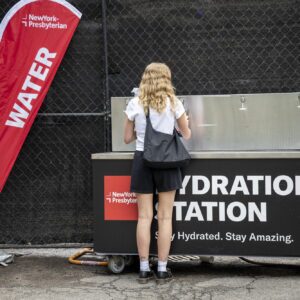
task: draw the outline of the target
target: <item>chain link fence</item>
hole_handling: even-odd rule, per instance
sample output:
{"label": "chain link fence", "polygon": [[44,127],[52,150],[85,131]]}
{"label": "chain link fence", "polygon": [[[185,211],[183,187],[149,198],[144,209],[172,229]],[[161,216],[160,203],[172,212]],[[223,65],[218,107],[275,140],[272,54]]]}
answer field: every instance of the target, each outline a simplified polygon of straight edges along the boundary
{"label": "chain link fence", "polygon": [[[0,244],[39,245],[58,243],[92,243],[93,216],[92,203],[91,153],[111,151],[110,124],[110,104],[107,96],[128,96],[133,87],[138,86],[142,72],[147,64],[153,61],[164,61],[171,67],[177,94],[213,94],[290,92],[299,91],[300,81],[299,53],[300,41],[300,2],[296,0],[206,0],[197,1],[187,0],[106,0],[106,11],[102,12],[102,0],[75,0],[69,1],[83,13],[82,19],[36,120],[23,147],[0,198]],[[9,1],[0,2],[0,19],[16,1]],[[108,73],[104,66],[108,55]],[[105,42],[104,29],[107,36],[107,49]]]}
{"label": "chain link fence", "polygon": [[138,85],[144,66],[153,61],[162,61],[167,63],[171,68],[177,93],[182,95],[191,94],[263,93],[276,92],[286,92],[299,90],[299,58],[300,34],[299,30],[300,4],[297,0],[205,0],[201,1],[189,0],[164,1],[113,0],[108,3],[108,47],[110,78],[110,91],[112,96],[128,96],[132,87]]}

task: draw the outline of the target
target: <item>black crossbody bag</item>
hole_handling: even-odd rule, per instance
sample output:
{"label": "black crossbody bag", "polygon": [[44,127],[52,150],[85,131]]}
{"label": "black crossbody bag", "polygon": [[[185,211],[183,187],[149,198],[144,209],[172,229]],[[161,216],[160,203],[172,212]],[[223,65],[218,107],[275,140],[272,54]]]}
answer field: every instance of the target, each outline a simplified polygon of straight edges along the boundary
{"label": "black crossbody bag", "polygon": [[174,126],[173,134],[168,134],[157,131],[153,128],[151,122],[149,114],[150,114],[150,107],[149,112],[146,118],[146,128],[144,142],[144,151],[143,155],[144,163],[151,168],[162,169],[174,168],[187,166],[191,159],[191,157],[182,142],[179,133]]}

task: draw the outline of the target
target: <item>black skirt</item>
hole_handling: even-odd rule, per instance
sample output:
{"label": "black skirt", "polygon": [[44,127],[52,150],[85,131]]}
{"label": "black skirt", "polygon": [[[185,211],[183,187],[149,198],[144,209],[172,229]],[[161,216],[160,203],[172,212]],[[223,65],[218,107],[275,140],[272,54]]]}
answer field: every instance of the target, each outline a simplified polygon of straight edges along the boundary
{"label": "black skirt", "polygon": [[135,151],[132,167],[131,176],[131,192],[146,194],[154,193],[156,189],[158,193],[159,192],[164,192],[176,190],[182,188],[182,174],[180,168],[164,169],[156,169],[150,168],[144,164],[143,157],[143,151]]}

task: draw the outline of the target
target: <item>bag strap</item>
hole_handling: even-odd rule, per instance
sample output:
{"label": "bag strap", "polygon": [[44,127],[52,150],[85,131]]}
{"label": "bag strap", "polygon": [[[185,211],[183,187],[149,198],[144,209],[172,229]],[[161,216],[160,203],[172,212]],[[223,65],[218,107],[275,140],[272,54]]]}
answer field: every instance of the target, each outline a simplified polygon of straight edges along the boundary
{"label": "bag strap", "polygon": [[[176,128],[176,116],[174,111],[174,123],[173,134],[176,134],[180,136],[181,137],[183,136],[180,134]],[[146,122],[148,123],[149,121],[150,126],[153,128],[150,117],[150,105],[148,109],[148,114],[145,114],[146,118]]]}

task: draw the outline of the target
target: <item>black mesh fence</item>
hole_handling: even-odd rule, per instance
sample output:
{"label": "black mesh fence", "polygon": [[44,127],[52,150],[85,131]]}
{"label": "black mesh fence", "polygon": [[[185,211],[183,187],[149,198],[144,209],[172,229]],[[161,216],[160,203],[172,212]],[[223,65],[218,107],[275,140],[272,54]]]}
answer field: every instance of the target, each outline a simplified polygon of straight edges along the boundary
{"label": "black mesh fence", "polygon": [[162,61],[167,63],[171,68],[174,78],[174,83],[178,94],[212,94],[286,92],[299,90],[299,58],[300,34],[299,30],[300,2],[296,0],[206,0],[201,1],[189,0],[164,1],[114,0],[109,2],[107,14],[109,27],[108,32],[108,46],[110,77],[110,91],[113,96],[128,95],[132,87],[138,84],[145,65],[153,61]]}
{"label": "black mesh fence", "polygon": [[[106,0],[107,50],[103,33],[102,0],[70,0],[83,14],[82,19],[36,120],[24,145],[0,197],[0,244],[20,244],[87,243],[92,241],[92,202],[91,153],[111,151],[110,124],[110,104],[106,97],[105,55],[108,57],[109,96],[128,96],[133,87],[138,86],[141,75],[146,65],[153,61],[165,62],[171,67],[177,94],[208,94],[290,92],[299,91],[300,55],[300,2],[296,0],[175,0]],[[0,1],[0,16],[1,20],[12,5],[18,1]]]}

